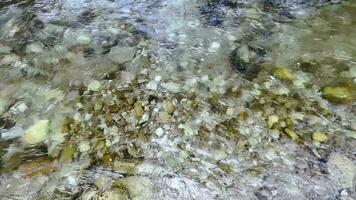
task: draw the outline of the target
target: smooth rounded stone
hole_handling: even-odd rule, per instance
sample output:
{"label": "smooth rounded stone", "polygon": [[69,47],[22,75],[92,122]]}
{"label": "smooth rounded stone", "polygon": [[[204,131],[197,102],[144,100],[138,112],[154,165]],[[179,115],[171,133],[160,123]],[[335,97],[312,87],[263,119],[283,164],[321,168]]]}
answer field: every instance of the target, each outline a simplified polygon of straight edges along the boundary
{"label": "smooth rounded stone", "polygon": [[89,45],[91,43],[91,39],[89,35],[84,34],[80,34],[77,38],[78,39],[76,39],[79,44],[82,45]]}
{"label": "smooth rounded stone", "polygon": [[339,153],[332,153],[330,156],[328,163],[328,167],[330,174],[331,179],[339,185],[340,187],[345,188],[349,188],[353,187],[353,182],[355,178],[356,174],[356,165],[347,157],[346,156]]}
{"label": "smooth rounded stone", "polygon": [[27,45],[26,49],[26,53],[30,53],[37,54],[42,53],[44,51],[43,46],[42,44],[38,43],[32,43],[28,45]]}
{"label": "smooth rounded stone", "polygon": [[291,71],[292,70],[290,70],[287,68],[278,68],[275,70],[275,74],[279,79],[288,81],[293,80],[294,77]]}
{"label": "smooth rounded stone", "polygon": [[136,53],[136,49],[132,47],[124,46],[117,46],[112,48],[108,56],[109,56],[109,60],[110,59],[116,64],[122,64],[132,61]]}
{"label": "smooth rounded stone", "polygon": [[354,99],[353,95],[353,91],[351,87],[342,86],[338,86],[332,87],[334,86],[328,86],[323,89],[323,96],[328,100],[335,103],[342,103],[351,101]]}
{"label": "smooth rounded stone", "polygon": [[321,132],[314,132],[312,136],[312,139],[315,141],[319,142],[323,142],[327,141],[328,138],[326,134]]}
{"label": "smooth rounded stone", "polygon": [[101,86],[101,83],[99,81],[95,80],[91,82],[90,82],[88,86],[88,90],[91,91],[96,91],[96,92],[100,90]]}
{"label": "smooth rounded stone", "polygon": [[23,136],[23,141],[26,143],[31,144],[35,144],[44,141],[47,137],[49,129],[49,120],[39,120],[31,126],[26,130],[24,135]]}

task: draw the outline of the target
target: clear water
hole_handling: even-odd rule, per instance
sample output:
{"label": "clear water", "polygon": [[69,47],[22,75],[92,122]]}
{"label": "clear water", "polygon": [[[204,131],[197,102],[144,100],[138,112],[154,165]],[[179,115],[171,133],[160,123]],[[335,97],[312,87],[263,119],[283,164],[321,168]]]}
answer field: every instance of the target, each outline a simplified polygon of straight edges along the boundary
{"label": "clear water", "polygon": [[164,0],[5,0],[0,3],[0,152],[1,159],[0,199],[179,199],[184,200],[197,199],[256,199],[260,200],[279,199],[343,199],[347,200],[356,199],[356,119],[355,115],[356,81],[356,3],[352,1],[314,1]]}

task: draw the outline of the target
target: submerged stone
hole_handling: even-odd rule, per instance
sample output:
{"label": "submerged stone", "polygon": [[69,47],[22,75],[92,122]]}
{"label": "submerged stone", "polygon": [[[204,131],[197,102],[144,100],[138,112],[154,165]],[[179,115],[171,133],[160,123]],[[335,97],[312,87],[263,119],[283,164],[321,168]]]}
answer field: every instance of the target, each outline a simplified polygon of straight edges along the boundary
{"label": "submerged stone", "polygon": [[351,87],[342,86],[338,86],[332,87],[334,86],[328,86],[323,89],[323,96],[328,100],[335,103],[341,103],[348,102],[353,100],[353,92],[351,88]]}
{"label": "submerged stone", "polygon": [[116,64],[123,64],[128,62],[132,60],[134,57],[136,53],[136,49],[132,47],[124,46],[117,46],[112,48],[109,54],[109,58]]}
{"label": "submerged stone", "polygon": [[23,137],[24,142],[28,143],[29,144],[35,144],[44,141],[47,137],[47,136],[49,129],[49,120],[39,120],[25,131],[25,133]]}
{"label": "submerged stone", "polygon": [[313,140],[319,142],[325,142],[328,138],[326,134],[321,132],[314,132],[312,136]]}
{"label": "submerged stone", "polygon": [[144,111],[140,102],[136,102],[134,105],[137,118],[138,117],[142,117],[144,113]]}
{"label": "submerged stone", "polygon": [[91,82],[90,82],[88,86],[88,90],[91,91],[99,91],[101,87],[101,83],[99,81],[95,80]]}
{"label": "submerged stone", "polygon": [[299,136],[293,131],[287,128],[285,128],[284,131],[290,138],[296,141],[299,140]]}
{"label": "submerged stone", "polygon": [[293,80],[293,75],[291,71],[287,68],[277,68],[275,71],[276,76],[279,78],[279,79],[288,81]]}

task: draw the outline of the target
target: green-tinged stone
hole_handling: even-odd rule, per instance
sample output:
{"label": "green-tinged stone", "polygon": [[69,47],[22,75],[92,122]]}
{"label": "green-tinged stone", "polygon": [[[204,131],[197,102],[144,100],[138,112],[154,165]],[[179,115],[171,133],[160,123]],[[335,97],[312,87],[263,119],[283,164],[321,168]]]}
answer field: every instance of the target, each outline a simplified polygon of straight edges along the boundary
{"label": "green-tinged stone", "polygon": [[166,112],[170,114],[171,114],[173,113],[175,109],[171,101],[169,100],[167,100],[163,102],[163,107]]}
{"label": "green-tinged stone", "polygon": [[287,128],[285,128],[284,131],[286,134],[294,140],[297,141],[299,140],[299,136],[293,131]]}
{"label": "green-tinged stone", "polygon": [[353,92],[351,87],[343,86],[338,86],[332,87],[334,86],[328,86],[323,89],[323,96],[328,100],[335,103],[341,103],[348,102],[353,100]]}
{"label": "green-tinged stone", "polygon": [[144,111],[140,102],[136,102],[134,105],[137,118],[138,117],[142,117],[144,113]]}
{"label": "green-tinged stone", "polygon": [[328,138],[326,134],[321,132],[314,132],[312,136],[313,140],[319,142],[324,142],[328,140]]}
{"label": "green-tinged stone", "polygon": [[293,80],[293,75],[291,71],[292,70],[290,70],[287,68],[277,68],[275,71],[276,76],[280,79],[283,80],[288,81]]}
{"label": "green-tinged stone", "polygon": [[62,162],[66,162],[72,159],[73,154],[74,156],[75,150],[73,147],[67,147],[65,148],[64,149],[62,153],[59,161]]}

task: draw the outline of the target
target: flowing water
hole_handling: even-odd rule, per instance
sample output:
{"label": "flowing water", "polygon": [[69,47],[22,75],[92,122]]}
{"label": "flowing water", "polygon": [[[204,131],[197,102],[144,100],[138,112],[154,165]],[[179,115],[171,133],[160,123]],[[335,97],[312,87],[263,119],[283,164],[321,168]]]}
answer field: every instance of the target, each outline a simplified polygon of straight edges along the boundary
{"label": "flowing water", "polygon": [[77,199],[148,200],[153,199],[192,200],[228,199],[249,200],[305,200],[356,200],[356,112],[355,108],[356,90],[356,1],[298,0],[113,0],[1,0],[0,8],[0,199]]}

